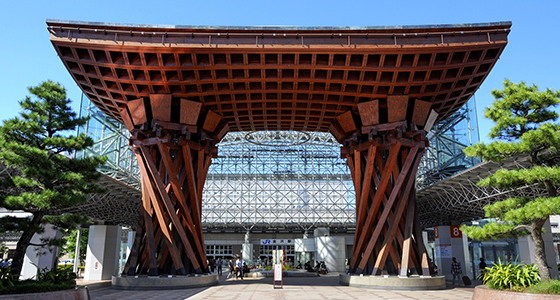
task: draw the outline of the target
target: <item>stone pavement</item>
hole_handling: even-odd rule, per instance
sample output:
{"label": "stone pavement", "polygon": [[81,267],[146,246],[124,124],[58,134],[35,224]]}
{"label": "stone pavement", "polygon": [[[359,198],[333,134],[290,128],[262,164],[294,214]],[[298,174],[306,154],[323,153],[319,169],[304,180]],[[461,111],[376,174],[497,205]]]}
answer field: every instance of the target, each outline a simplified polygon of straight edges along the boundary
{"label": "stone pavement", "polygon": [[[272,278],[247,278],[243,281],[231,279],[221,276],[219,285],[211,287],[190,289],[174,290],[140,291],[126,291],[113,289],[105,284],[91,286],[90,291],[91,299],[98,300],[118,299],[116,300],[159,299],[165,300],[182,299],[196,300],[200,299],[217,300],[243,300],[248,299],[263,300],[332,300],[363,299],[407,299],[430,300],[451,299],[466,300],[472,298],[474,288],[459,287],[454,288],[449,285],[447,290],[429,291],[410,291],[380,290],[342,286],[338,284],[338,274],[326,275],[327,276],[301,278],[287,277],[284,281],[284,287],[280,289],[273,289]],[[87,285],[85,281],[79,283]]]}

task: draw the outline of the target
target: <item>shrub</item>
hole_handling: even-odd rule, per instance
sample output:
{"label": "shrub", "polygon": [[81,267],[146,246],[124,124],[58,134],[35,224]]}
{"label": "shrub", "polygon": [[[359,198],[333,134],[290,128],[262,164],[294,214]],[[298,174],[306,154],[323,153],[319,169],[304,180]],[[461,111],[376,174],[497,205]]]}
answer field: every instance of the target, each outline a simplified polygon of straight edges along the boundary
{"label": "shrub", "polygon": [[488,287],[493,289],[522,291],[527,287],[533,286],[540,281],[538,273],[538,268],[533,264],[530,265],[513,263],[502,263],[500,259],[497,264],[496,262],[493,267],[487,267],[485,276],[484,277],[484,283],[488,285]]}
{"label": "shrub", "polygon": [[282,268],[284,272],[285,271],[291,271],[293,269],[290,265],[286,264],[284,264]]}
{"label": "shrub", "polygon": [[60,268],[62,269],[53,268],[48,271],[46,267],[38,272],[37,279],[38,282],[56,285],[66,285],[75,286],[76,282],[75,280],[77,276],[72,270],[71,268]]}
{"label": "shrub", "polygon": [[542,294],[551,294],[560,295],[560,281],[556,280],[549,280],[547,281],[543,281],[536,284],[526,289],[525,292],[529,293]]}
{"label": "shrub", "polygon": [[11,287],[15,286],[13,285],[18,282],[18,275],[10,274],[11,268],[7,267],[9,268],[0,268],[0,290],[10,287]]}
{"label": "shrub", "polygon": [[266,266],[265,266],[264,270],[267,271],[268,271],[272,270],[272,266],[268,265]]}
{"label": "shrub", "polygon": [[15,284],[15,285],[0,289],[0,295],[13,294],[38,293],[49,292],[53,291],[64,290],[73,288],[73,285],[59,284],[45,283],[39,282],[32,280],[22,281]]}

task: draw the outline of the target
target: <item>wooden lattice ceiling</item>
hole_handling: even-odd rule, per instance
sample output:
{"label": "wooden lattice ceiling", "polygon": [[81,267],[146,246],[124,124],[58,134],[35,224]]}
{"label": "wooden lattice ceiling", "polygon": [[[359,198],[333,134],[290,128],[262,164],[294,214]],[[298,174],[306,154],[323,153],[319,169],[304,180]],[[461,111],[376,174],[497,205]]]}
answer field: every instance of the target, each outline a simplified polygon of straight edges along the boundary
{"label": "wooden lattice ceiling", "polygon": [[171,94],[175,97],[201,102],[204,110],[211,110],[223,116],[232,131],[285,130],[326,131],[336,116],[355,108],[357,104],[374,99],[383,99],[390,95],[409,95],[411,99],[429,101],[441,120],[453,114],[474,94],[495,64],[507,43],[511,22],[431,26],[389,27],[329,27],[309,28],[287,27],[198,27],[107,24],[49,20],[47,22],[53,44],[68,70],[89,99],[110,117],[120,120],[118,107],[124,107],[127,101],[147,97],[151,94]]}

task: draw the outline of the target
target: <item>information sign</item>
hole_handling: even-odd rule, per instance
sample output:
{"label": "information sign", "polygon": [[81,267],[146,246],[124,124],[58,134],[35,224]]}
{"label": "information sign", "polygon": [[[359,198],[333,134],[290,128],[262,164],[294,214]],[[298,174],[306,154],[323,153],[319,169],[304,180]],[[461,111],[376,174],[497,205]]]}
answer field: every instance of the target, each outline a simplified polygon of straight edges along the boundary
{"label": "information sign", "polygon": [[283,286],[283,275],[282,270],[283,272],[282,265],[283,264],[274,264],[274,271],[273,276],[274,274],[274,278],[273,283],[274,281],[273,287],[276,288],[276,282],[279,281],[282,288]]}

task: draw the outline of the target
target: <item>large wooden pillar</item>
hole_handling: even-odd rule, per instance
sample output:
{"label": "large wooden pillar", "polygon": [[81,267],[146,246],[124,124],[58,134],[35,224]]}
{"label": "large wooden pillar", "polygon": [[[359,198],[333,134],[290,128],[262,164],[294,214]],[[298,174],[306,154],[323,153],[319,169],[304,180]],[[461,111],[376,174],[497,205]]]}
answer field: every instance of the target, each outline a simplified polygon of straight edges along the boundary
{"label": "large wooden pillar", "polygon": [[349,111],[337,117],[337,121],[332,123],[330,129],[333,134],[343,145],[342,156],[347,158],[347,163],[350,169],[356,193],[356,228],[354,246],[350,262],[350,273],[378,275],[391,273],[405,276],[412,274],[429,275],[427,254],[423,242],[416,209],[415,185],[416,173],[425,148],[429,145],[426,135],[438,115],[431,108],[431,103],[418,100],[412,100],[405,96],[389,96],[385,99],[380,99],[358,104],[358,110]]}
{"label": "large wooden pillar", "polygon": [[142,199],[135,239],[130,255],[123,271],[125,275],[147,274],[152,276],[166,274],[174,275],[199,274],[208,272],[201,226],[202,191],[212,156],[217,154],[215,144],[227,133],[227,125],[222,124],[222,117],[211,111],[204,111],[200,103],[182,99],[174,99],[169,95],[152,95],[147,99],[130,100],[120,112],[127,127],[133,133],[130,142],[139,164],[141,177]]}

